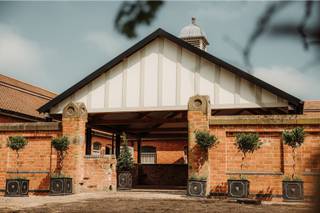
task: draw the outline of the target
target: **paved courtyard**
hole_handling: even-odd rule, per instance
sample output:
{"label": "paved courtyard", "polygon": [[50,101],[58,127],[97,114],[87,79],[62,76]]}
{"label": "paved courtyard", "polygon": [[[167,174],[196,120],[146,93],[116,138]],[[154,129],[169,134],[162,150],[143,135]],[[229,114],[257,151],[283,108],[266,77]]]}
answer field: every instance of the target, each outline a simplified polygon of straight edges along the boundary
{"label": "paved courtyard", "polygon": [[226,200],[204,199],[186,197],[184,191],[161,191],[137,191],[123,192],[107,193],[103,192],[97,193],[86,193],[67,196],[33,196],[21,198],[15,198],[1,197],[0,202],[0,212],[131,212],[187,212],[244,212],[242,213],[257,212],[261,213],[268,212],[298,212],[296,213],[312,212],[312,206],[307,204],[292,204],[280,205],[275,203],[271,204],[255,205],[249,205],[233,203]]}

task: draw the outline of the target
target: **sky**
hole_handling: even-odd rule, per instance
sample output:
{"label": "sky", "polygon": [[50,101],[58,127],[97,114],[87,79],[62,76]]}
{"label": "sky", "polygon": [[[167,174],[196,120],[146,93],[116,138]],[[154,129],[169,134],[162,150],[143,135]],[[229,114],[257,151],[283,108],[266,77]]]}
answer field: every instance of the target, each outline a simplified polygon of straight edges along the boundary
{"label": "sky", "polygon": [[[231,40],[239,46],[244,47],[250,35],[257,25],[257,20],[265,9],[268,3],[263,1],[253,2],[181,2],[166,2],[157,15],[155,21],[149,26],[142,26],[138,28],[138,36],[134,39],[128,39],[116,31],[114,27],[114,21],[116,13],[120,6],[120,2],[112,2],[0,2],[0,73],[47,89],[57,93],[61,93],[119,54],[124,51],[159,27],[177,36],[182,28],[190,23],[193,16],[197,18],[197,23],[205,32],[210,43],[207,51],[213,55],[241,68],[246,67],[240,51],[232,44]],[[257,42],[253,48],[251,58],[253,69],[252,74],[261,79],[301,99],[320,99],[320,66],[306,67],[313,60],[315,55],[313,50],[305,51],[301,42],[290,38],[273,38],[264,34]],[[303,14],[302,6],[297,3],[290,6],[275,17],[272,21],[300,20]]]}

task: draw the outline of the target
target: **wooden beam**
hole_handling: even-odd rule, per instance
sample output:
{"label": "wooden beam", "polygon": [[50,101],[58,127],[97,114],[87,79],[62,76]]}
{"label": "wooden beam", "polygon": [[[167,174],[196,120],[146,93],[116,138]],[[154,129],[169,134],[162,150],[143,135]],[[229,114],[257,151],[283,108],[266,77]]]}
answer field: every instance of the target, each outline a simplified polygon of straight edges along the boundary
{"label": "wooden beam", "polygon": [[[173,127],[175,128],[157,128],[150,131],[153,132],[165,132],[180,131],[188,131],[188,127],[177,127],[179,128]],[[137,129],[130,128],[130,131],[133,132],[145,132],[145,129],[141,129],[140,127],[140,129],[136,128]]]}
{"label": "wooden beam", "polygon": [[93,119],[91,122],[92,125],[115,125],[126,124],[137,123],[141,124],[151,123],[155,123],[155,121],[158,123],[175,123],[182,122],[186,122],[188,121],[184,118],[171,118],[165,119],[147,118],[143,118],[141,119],[137,119],[119,120],[111,120]]}
{"label": "wooden beam", "polygon": [[138,138],[137,150],[138,154],[137,152],[138,157],[137,155],[138,158],[137,161],[139,165],[141,162],[141,138]]}
{"label": "wooden beam", "polygon": [[116,158],[118,158],[120,154],[120,149],[121,137],[119,132],[117,133],[116,134]]}

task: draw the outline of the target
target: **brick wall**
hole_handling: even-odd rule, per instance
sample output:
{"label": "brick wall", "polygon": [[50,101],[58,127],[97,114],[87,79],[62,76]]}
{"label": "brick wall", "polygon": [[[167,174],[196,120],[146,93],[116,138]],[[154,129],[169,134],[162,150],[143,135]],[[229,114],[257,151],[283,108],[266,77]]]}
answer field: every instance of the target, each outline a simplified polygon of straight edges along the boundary
{"label": "brick wall", "polygon": [[[250,182],[250,193],[255,194],[263,194],[272,193],[270,194],[281,196],[282,192],[282,180],[284,176],[290,176],[292,173],[292,159],[291,150],[288,146],[284,145],[281,136],[283,130],[295,128],[297,125],[288,125],[286,120],[280,124],[263,124],[261,121],[256,124],[249,124],[245,121],[251,118],[250,116],[244,117],[244,116],[238,118],[234,118],[235,121],[242,118],[243,124],[231,125],[233,124],[213,125],[210,126],[210,132],[218,137],[220,142],[217,147],[209,151],[209,155],[211,190],[213,192],[227,192],[226,182],[228,178],[234,176],[239,176],[240,172],[241,155],[234,146],[235,138],[235,133],[242,132],[254,132],[259,133],[261,141],[263,144],[261,148],[252,154],[247,155],[243,172]],[[297,151],[296,168],[296,172],[304,181],[304,188],[306,197],[313,195],[316,181],[316,179],[320,174],[320,124],[311,125],[304,124],[306,135],[305,142]],[[273,116],[269,116],[270,120],[275,119],[281,120],[282,117]],[[263,118],[267,120],[268,116]]]}
{"label": "brick wall", "polygon": [[[31,192],[46,192],[49,188],[49,174],[54,171],[56,167],[56,154],[55,150],[51,148],[51,139],[60,135],[60,131],[58,129],[58,125],[53,124],[53,126],[49,123],[45,124],[41,123],[36,131],[28,130],[22,131],[12,129],[12,131],[8,131],[0,128],[0,189],[5,189],[5,182],[7,178],[24,177],[30,179],[30,188]],[[19,152],[20,156],[18,161],[19,171],[18,175],[16,169],[17,167],[16,152],[9,149],[6,144],[9,136],[16,136],[18,135],[24,136],[28,141],[28,145],[24,149]],[[39,130],[43,127],[47,127],[44,129],[49,129],[50,125],[53,130]],[[11,128],[15,126],[15,124],[10,124]],[[1,127],[5,127],[8,125],[2,124]]]}
{"label": "brick wall", "polygon": [[[141,143],[141,147],[144,146],[151,146],[156,148],[157,154],[157,164],[183,164],[184,162],[184,149],[187,145],[187,141],[162,140],[161,141],[157,140],[143,140]],[[99,136],[92,136],[92,143],[91,150],[93,150],[93,143],[98,141],[101,145],[101,149],[100,153],[104,155],[106,146],[112,148],[112,143],[111,139],[106,138]],[[138,151],[138,149],[136,140],[129,140],[128,145],[134,148],[134,162],[137,163],[138,155],[137,149]]]}
{"label": "brick wall", "polygon": [[[157,164],[183,164],[184,162],[184,147],[187,146],[187,141],[181,141],[167,140],[155,141],[151,140],[149,141],[142,141],[141,143],[141,147],[146,146],[151,146],[156,148],[157,160]],[[137,162],[137,144],[138,143],[134,142],[134,160],[136,164]],[[131,145],[132,147],[132,143],[128,143]]]}
{"label": "brick wall", "polygon": [[81,181],[82,186],[84,189],[84,191],[115,191],[116,189],[116,163],[114,156],[97,157],[89,157],[87,156],[84,163],[85,167],[84,177],[82,183]]}

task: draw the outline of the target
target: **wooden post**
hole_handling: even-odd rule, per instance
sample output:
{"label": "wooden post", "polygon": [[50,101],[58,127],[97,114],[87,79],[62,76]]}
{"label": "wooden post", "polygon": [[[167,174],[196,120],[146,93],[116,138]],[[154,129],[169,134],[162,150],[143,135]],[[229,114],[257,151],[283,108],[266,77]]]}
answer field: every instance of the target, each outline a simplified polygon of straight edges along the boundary
{"label": "wooden post", "polygon": [[137,158],[137,163],[140,164],[141,162],[141,137],[139,137],[138,140],[138,145],[137,150],[138,154],[137,156],[138,160]]}
{"label": "wooden post", "polygon": [[118,158],[120,154],[120,149],[121,137],[119,132],[117,132],[116,135],[116,158]]}
{"label": "wooden post", "polygon": [[89,127],[87,127],[86,130],[86,149],[85,154],[87,155],[91,155],[91,151],[92,137],[92,129]]}
{"label": "wooden post", "polygon": [[112,149],[111,154],[114,155],[115,154],[114,145],[114,133],[112,133]]}

